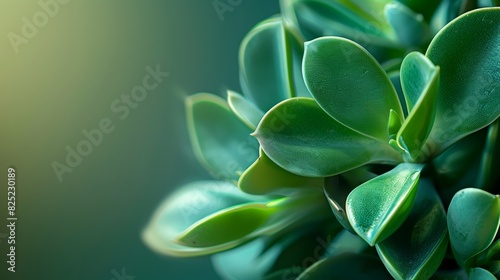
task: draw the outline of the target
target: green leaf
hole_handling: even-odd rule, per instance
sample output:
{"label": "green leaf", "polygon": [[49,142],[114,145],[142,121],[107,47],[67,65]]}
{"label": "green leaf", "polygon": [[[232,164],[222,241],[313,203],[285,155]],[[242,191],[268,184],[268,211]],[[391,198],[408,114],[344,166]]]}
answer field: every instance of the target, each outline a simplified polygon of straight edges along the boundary
{"label": "green leaf", "polygon": [[395,279],[428,279],[436,272],[442,261],[445,255],[448,244],[448,235],[446,223],[446,214],[440,199],[431,182],[426,180],[420,180],[417,193],[414,204],[410,214],[406,220],[396,232],[386,239],[376,245],[377,250],[380,257],[388,270]]}
{"label": "green leaf", "polygon": [[483,265],[489,262],[494,261],[500,261],[500,240],[497,240],[490,246],[476,257],[476,264],[481,265]]}
{"label": "green leaf", "polygon": [[286,193],[286,189],[307,188],[321,188],[323,184],[323,179],[300,176],[287,171],[276,164],[260,149],[260,156],[243,174],[240,178],[238,185],[239,188],[246,193],[255,194]]}
{"label": "green leaf", "polygon": [[392,108],[400,116],[404,116],[395,90],[390,80],[382,68],[377,62],[367,51],[357,44],[344,38],[336,37],[323,37],[306,43],[306,49],[303,62],[303,74],[307,87],[318,103],[328,114],[341,123],[359,132],[386,142],[388,139],[387,128],[389,112]]}
{"label": "green leaf", "polygon": [[284,20],[301,33],[308,41],[323,36],[335,36],[344,37],[356,41],[364,47],[381,62],[403,56],[405,49],[396,41],[396,37],[391,27],[383,15],[384,6],[392,1],[388,0],[376,1],[352,0],[282,0],[280,3],[282,13]]}
{"label": "green leaf", "polygon": [[448,215],[447,219],[451,246],[455,257],[459,264],[466,267],[473,257],[487,248],[492,242],[498,230],[500,219],[500,198],[482,190],[471,188],[467,188],[458,192],[453,198],[448,209]]}
{"label": "green leaf", "polygon": [[467,273],[464,269],[460,268],[451,270],[447,269],[440,269],[429,279],[436,280],[469,280],[468,274]]}
{"label": "green leaf", "polygon": [[354,188],[367,181],[372,179],[377,176],[362,167],[349,171],[348,171],[336,176],[326,178],[324,184],[324,191],[325,195],[334,215],[342,226],[347,230],[353,233],[355,233],[348,219],[345,209],[346,201],[349,194]]}
{"label": "green leaf", "polygon": [[201,93],[186,98],[188,130],[194,152],[199,161],[216,177],[233,181],[237,181],[240,175],[254,162],[258,155],[258,143],[250,135],[252,131],[233,114],[226,102],[222,99],[214,95],[205,93]]}
{"label": "green leaf", "polygon": [[360,254],[370,247],[364,240],[354,233],[347,230],[341,230],[335,237],[330,243],[330,244],[326,250],[326,253],[324,257],[332,257],[340,255],[346,253],[353,253]]}
{"label": "green leaf", "polygon": [[228,183],[215,181],[200,181],[188,184],[167,198],[158,208],[143,233],[142,237],[146,244],[152,249],[157,252],[174,256],[195,256],[208,254],[228,249],[235,245],[229,244],[221,244],[207,248],[198,248],[184,245],[174,242],[181,234],[194,224],[207,217],[228,208],[253,202],[268,203],[270,199],[263,196],[255,196],[246,194],[237,189],[234,185]]}
{"label": "green leaf", "polygon": [[412,52],[404,58],[401,68],[401,81],[403,90],[408,108],[409,116],[404,122],[396,137],[399,146],[410,154],[411,158],[416,160],[422,154],[421,150],[428,137],[433,125],[435,113],[437,93],[440,72],[438,67],[434,66],[426,57],[417,52]]}
{"label": "green leaf", "polygon": [[227,101],[229,106],[234,114],[251,129],[254,131],[264,114],[256,105],[249,101],[244,97],[237,93],[233,91],[228,90],[228,94]]}
{"label": "green leaf", "polygon": [[347,215],[352,226],[356,233],[372,246],[382,241],[396,231],[409,215],[416,195],[418,182],[423,165],[406,163],[402,163],[390,171],[362,184],[352,191],[347,198],[346,207]]}
{"label": "green leaf", "polygon": [[385,6],[385,16],[397,35],[400,42],[409,47],[422,45],[430,36],[430,30],[428,25],[421,14],[416,13],[403,4],[397,2],[391,3]]}
{"label": "green leaf", "polygon": [[229,243],[243,239],[247,239],[250,236],[260,235],[264,231],[276,209],[265,204],[257,203],[249,203],[232,207],[218,212],[203,219],[194,224],[183,232],[176,240],[179,244],[192,247],[206,248]]}
{"label": "green leaf", "polygon": [[481,154],[484,148],[486,133],[486,129],[483,129],[460,140],[452,145],[445,151],[437,157],[432,160],[434,179],[438,188],[442,200],[445,205],[449,205],[452,198],[459,190],[476,184],[477,179],[479,176],[479,167],[481,164]]}
{"label": "green leaf", "polygon": [[342,279],[346,280],[369,279],[392,279],[378,258],[366,255],[351,253],[345,253],[323,259],[315,263],[300,275],[296,280],[315,279]]}
{"label": "green leaf", "polygon": [[495,279],[499,279],[496,277],[500,276],[500,261],[494,261],[487,263],[482,266],[482,268],[483,268],[495,276]]}
{"label": "green leaf", "polygon": [[396,0],[399,2],[403,4],[409,8],[416,13],[421,14],[422,14],[427,21],[429,21],[439,5],[441,1],[442,0]]}
{"label": "green leaf", "polygon": [[406,103],[402,89],[400,75],[400,71],[398,67],[398,70],[395,70],[387,73],[396,90],[398,95],[398,98],[400,102],[402,107],[403,113],[402,119],[404,119],[407,115],[408,117],[408,112],[407,108]]}
{"label": "green leaf", "polygon": [[272,18],[258,24],[243,40],[240,47],[239,57],[241,86],[245,95],[254,102],[258,107],[264,111],[268,110],[273,106],[281,101],[296,95],[296,84],[303,83],[302,78],[293,72],[301,71],[299,65],[293,65],[301,62],[295,57],[300,57],[303,50],[297,48],[299,45],[295,36],[285,29],[281,18]]}
{"label": "green leaf", "polygon": [[313,99],[303,98],[294,98],[285,101],[276,106],[265,115],[254,134],[258,139],[265,153],[277,164],[288,171],[302,176],[315,177],[323,177],[335,175],[355,168],[371,162],[400,162],[399,154],[386,144],[365,136],[354,131],[337,122],[324,112]]}
{"label": "green leaf", "polygon": [[[300,228],[290,233],[277,238],[273,237],[263,237],[226,252],[220,253],[212,257],[212,262],[216,271],[225,279],[263,279],[276,272],[280,276],[293,274],[299,276],[295,272],[297,267],[302,267],[304,264],[309,265],[311,261],[317,261],[326,249],[325,244],[320,243],[325,238],[324,230],[315,230]],[[286,278],[278,277],[281,280]]]}
{"label": "green leaf", "polygon": [[437,153],[439,153],[458,140],[492,123],[500,114],[500,84],[500,30],[497,24],[500,20],[500,8],[484,8],[467,13],[457,18],[442,29],[433,39],[427,51],[426,55],[435,65],[439,65],[441,69],[440,83],[437,102],[437,108],[435,122],[429,138],[437,145]]}
{"label": "green leaf", "polygon": [[402,120],[401,119],[394,110],[391,109],[389,115],[389,117],[388,128],[387,128],[390,140],[391,139],[396,139],[397,134],[400,129],[402,124]]}
{"label": "green leaf", "polygon": [[481,165],[477,185],[478,186],[483,189],[488,189],[492,187],[499,178],[499,173],[496,171],[500,169],[500,121],[498,118],[494,123],[489,126],[484,150],[481,159]]}
{"label": "green leaf", "polygon": [[475,268],[471,269],[471,271],[469,277],[470,280],[496,280],[497,278],[487,270],[477,267],[479,268]]}

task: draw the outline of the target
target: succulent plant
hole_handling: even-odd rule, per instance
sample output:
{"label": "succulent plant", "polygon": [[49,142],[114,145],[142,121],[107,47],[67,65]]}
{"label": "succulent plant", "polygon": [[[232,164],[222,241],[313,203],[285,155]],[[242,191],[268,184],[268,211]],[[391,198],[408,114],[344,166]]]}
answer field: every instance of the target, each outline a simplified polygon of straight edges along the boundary
{"label": "succulent plant", "polygon": [[391,279],[495,279],[500,276],[500,242],[497,234],[500,222],[500,120],[500,9],[497,1],[436,1],[282,0],[282,14],[258,24],[242,41],[239,58],[242,95],[229,90],[226,101],[214,94],[198,93],[186,99],[188,130],[195,155],[216,180],[189,183],[171,196],[160,206],[143,233],[144,240],[154,251],[173,256],[186,257],[213,254],[212,263],[223,279]]}

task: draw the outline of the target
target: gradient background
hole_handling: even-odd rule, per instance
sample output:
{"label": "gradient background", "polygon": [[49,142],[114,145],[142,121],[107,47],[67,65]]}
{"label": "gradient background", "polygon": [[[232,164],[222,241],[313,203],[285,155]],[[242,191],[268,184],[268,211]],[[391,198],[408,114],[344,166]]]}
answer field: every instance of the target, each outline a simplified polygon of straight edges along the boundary
{"label": "gradient background", "polygon": [[[0,279],[113,279],[113,269],[120,274],[123,267],[134,279],[216,279],[208,258],[174,259],[154,254],[141,242],[140,233],[158,205],[173,190],[184,183],[209,177],[195,161],[187,141],[182,95],[205,91],[223,95],[226,88],[239,90],[237,56],[240,41],[248,30],[259,21],[279,12],[277,0],[245,0],[220,20],[210,0],[121,1],[117,0],[94,1],[72,0],[66,5],[59,5],[60,11],[15,53],[7,35],[10,31],[20,35],[24,17],[30,19],[41,9],[37,1],[2,0],[0,7],[0,234],[7,234],[6,223],[7,168],[13,166],[17,171],[16,274],[7,272],[6,256],[7,246],[6,239],[0,239]],[[80,131],[97,128],[100,119],[110,117],[117,129],[104,137],[103,142],[70,173],[63,174],[64,182],[59,182],[51,166],[54,161],[65,162],[67,144],[74,148],[84,137]],[[122,121],[110,109],[111,102],[141,83],[148,65],[154,68],[158,63],[163,71],[170,72],[170,76]]]}

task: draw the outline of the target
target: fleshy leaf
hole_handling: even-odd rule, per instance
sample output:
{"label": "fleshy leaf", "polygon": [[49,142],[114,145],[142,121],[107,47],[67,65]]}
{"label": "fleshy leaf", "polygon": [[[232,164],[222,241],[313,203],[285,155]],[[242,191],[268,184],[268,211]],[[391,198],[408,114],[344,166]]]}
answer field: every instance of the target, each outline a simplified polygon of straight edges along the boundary
{"label": "fleshy leaf", "polygon": [[437,92],[439,81],[439,67],[434,66],[426,57],[417,52],[412,52],[405,57],[401,67],[401,81],[403,90],[408,108],[409,114],[398,133],[397,138],[398,145],[409,153],[412,159],[417,159],[421,153],[421,150],[428,137],[433,125],[435,113]]}
{"label": "fleshy leaf", "polygon": [[388,145],[351,130],[338,122],[325,113],[313,99],[305,98],[292,98],[277,105],[265,115],[254,134],[258,139],[264,151],[276,164],[293,173],[304,176],[313,177],[325,177],[341,173],[371,162],[398,162],[400,155]]}
{"label": "fleshy leaf", "polygon": [[453,198],[448,209],[448,215],[447,219],[451,246],[455,257],[459,264],[467,267],[471,258],[485,250],[492,242],[498,230],[500,219],[500,198],[482,190],[471,188],[467,188],[458,192]]}
{"label": "fleshy leaf", "polygon": [[[305,258],[309,261],[310,257],[319,259],[326,248],[318,245],[318,240],[322,241],[325,237],[325,233],[315,230],[311,230],[305,231],[301,229],[275,239],[274,237],[263,237],[226,252],[220,253],[212,257],[212,262],[217,272],[225,279],[263,279],[275,272],[282,275],[294,273],[297,266],[302,266]],[[316,249],[311,253],[311,248]]]}
{"label": "fleshy leaf", "polygon": [[359,132],[386,142],[388,138],[387,127],[390,109],[392,109],[400,116],[404,116],[395,89],[386,73],[378,63],[366,50],[356,43],[341,37],[322,37],[306,43],[303,65],[303,74],[307,87],[318,103],[328,114],[341,123]]}
{"label": "fleshy leaf", "polygon": [[346,207],[347,215],[352,226],[356,233],[372,246],[382,241],[396,231],[409,215],[416,195],[418,182],[423,165],[406,163],[402,163],[390,171],[362,184],[352,191],[347,198]]}
{"label": "fleshy leaf", "polygon": [[240,205],[220,211],[201,220],[187,229],[177,238],[176,242],[182,245],[198,248],[204,248],[216,246],[222,244],[226,244],[246,238],[263,230],[269,224],[270,220],[276,209],[265,204],[259,203],[251,203]]}
{"label": "fleshy leaf", "polygon": [[433,174],[435,174],[434,178],[444,205],[448,206],[456,192],[462,189],[476,184],[476,181],[479,176],[479,167],[481,164],[481,154],[483,150],[486,137],[486,129],[483,129],[460,140],[452,145],[445,151],[437,157],[433,159],[432,164],[434,170]]}
{"label": "fleshy leaf", "polygon": [[482,268],[477,267],[479,268],[472,268],[469,276],[469,280],[496,280],[497,278],[491,273],[487,270]]}
{"label": "fleshy leaf", "polygon": [[415,12],[403,4],[396,2],[385,6],[385,15],[389,23],[390,23],[398,37],[400,42],[401,42],[408,47],[419,46],[425,42],[430,35],[430,30],[422,15]]}
{"label": "fleshy leaf", "polygon": [[195,256],[208,254],[228,249],[235,245],[227,244],[222,244],[206,248],[196,248],[189,246],[185,246],[174,242],[184,231],[197,222],[224,209],[253,202],[267,203],[272,200],[263,196],[255,196],[243,193],[233,185],[228,183],[215,181],[200,181],[198,182],[190,183],[173,194],[159,206],[143,233],[143,238],[146,244],[154,250],[160,253],[176,256]]}
{"label": "fleshy leaf", "polygon": [[321,188],[323,184],[323,178],[315,178],[300,176],[287,171],[276,164],[261,149],[260,156],[256,161],[256,162],[247,169],[240,178],[237,186],[244,192],[252,194],[261,194],[280,193],[280,191],[286,191],[286,189],[295,188]]}
{"label": "fleshy leaf", "polygon": [[481,159],[481,165],[477,185],[478,186],[483,189],[488,189],[492,187],[499,178],[499,172],[497,172],[500,168],[500,119],[497,119],[494,123],[489,126],[484,150]]}
{"label": "fleshy leaf", "polygon": [[300,275],[296,280],[315,279],[342,279],[346,280],[369,279],[392,279],[382,264],[376,257],[366,255],[351,253],[345,253],[323,259],[315,263]]}
{"label": "fleshy leaf", "polygon": [[293,96],[297,95],[295,87],[297,83],[303,83],[302,79],[295,81],[299,76],[293,73],[301,70],[298,65],[294,66],[294,61],[301,62],[293,57],[300,56],[304,50],[296,48],[301,45],[296,42],[296,37],[285,29],[281,18],[272,18],[259,24],[251,31],[247,35],[243,40],[240,47],[239,57],[241,86],[244,94],[252,100],[261,110],[266,111],[279,102]]}
{"label": "fleshy leaf", "polygon": [[496,7],[475,10],[460,16],[444,27],[433,39],[425,55],[436,65],[440,66],[441,72],[436,114],[434,126],[429,137],[437,147],[436,152],[439,153],[461,138],[482,128],[493,122],[500,114],[500,29],[497,24],[500,20],[500,8]]}
{"label": "fleshy leaf", "polygon": [[388,128],[387,128],[390,140],[391,139],[396,139],[397,134],[400,129],[402,124],[402,120],[401,119],[394,110],[391,109],[390,112],[389,117]]}
{"label": "fleshy leaf", "polygon": [[345,209],[346,201],[349,194],[354,188],[367,181],[377,176],[362,167],[349,171],[348,171],[336,176],[326,178],[324,184],[324,191],[325,195],[334,215],[342,226],[347,230],[355,234],[355,232],[349,222]]}
{"label": "fleshy leaf", "polygon": [[417,193],[413,207],[410,214],[406,220],[397,231],[385,240],[376,245],[378,253],[388,270],[395,279],[428,279],[433,275],[440,265],[445,255],[448,244],[448,235],[446,223],[446,214],[440,199],[433,186],[428,180],[421,180],[419,184]]}
{"label": "fleshy leaf", "polygon": [[409,8],[416,13],[421,14],[422,14],[428,22],[434,13],[439,5],[441,1],[442,0],[398,0],[396,1],[402,3],[405,5]]}
{"label": "fleshy leaf", "polygon": [[489,262],[494,261],[500,261],[500,240],[497,240],[490,246],[476,257],[476,264],[481,265],[483,265]]}
{"label": "fleshy leaf", "polygon": [[200,162],[214,175],[219,178],[233,181],[237,181],[239,177],[248,166],[253,163],[258,156],[258,143],[250,135],[252,131],[233,114],[226,102],[222,99],[214,95],[205,93],[200,93],[187,98],[186,104],[187,108],[187,117],[188,129],[193,149],[195,154]]}
{"label": "fleshy leaf", "polygon": [[233,91],[229,90],[227,99],[229,106],[235,115],[251,129],[254,130],[264,115],[264,113],[254,104],[241,95]]}
{"label": "fleshy leaf", "polygon": [[280,4],[284,20],[297,30],[299,30],[306,40],[311,40],[323,36],[335,36],[344,37],[357,42],[363,46],[380,61],[385,61],[394,58],[403,56],[405,50],[396,40],[394,32],[382,13],[384,6],[393,1],[389,0],[375,1],[353,0],[282,0]]}

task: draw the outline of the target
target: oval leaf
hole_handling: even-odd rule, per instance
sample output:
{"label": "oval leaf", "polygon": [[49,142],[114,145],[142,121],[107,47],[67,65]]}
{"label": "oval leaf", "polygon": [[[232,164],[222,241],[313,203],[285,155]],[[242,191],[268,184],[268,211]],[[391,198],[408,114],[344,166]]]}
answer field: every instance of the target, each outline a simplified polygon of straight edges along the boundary
{"label": "oval leaf", "polygon": [[236,182],[241,174],[254,162],[258,155],[258,143],[250,135],[252,131],[233,114],[226,102],[222,99],[214,95],[205,93],[201,93],[188,97],[186,101],[188,130],[194,152],[199,161],[216,177],[229,180]]}
{"label": "oval leaf", "polygon": [[404,58],[401,68],[401,82],[406,101],[408,108],[409,116],[404,122],[397,135],[397,141],[399,146],[408,152],[411,158],[416,160],[422,154],[421,150],[428,137],[433,125],[435,113],[437,92],[439,80],[439,67],[434,66],[426,57],[417,52],[412,52]]}
{"label": "oval leaf", "polygon": [[[244,94],[254,101],[257,106],[264,111],[266,111],[279,102],[296,95],[296,84],[303,83],[302,78],[293,73],[300,72],[300,65],[294,65],[294,61],[299,64],[301,62],[293,57],[300,57],[302,53],[302,49],[297,49],[298,43],[293,41],[297,38],[285,30],[281,18],[272,18],[259,24],[251,31],[247,35],[243,40],[241,44],[239,53],[240,75],[241,84]],[[298,81],[293,77],[300,77]]]}
{"label": "oval leaf", "polygon": [[410,213],[417,191],[417,186],[421,170],[423,165],[404,163],[399,165],[390,171],[360,185],[349,194],[346,204],[347,215],[352,226],[356,233],[372,246],[390,236],[404,221]]}
{"label": "oval leaf", "polygon": [[281,193],[285,194],[287,189],[294,188],[321,188],[323,184],[323,179],[300,176],[289,172],[279,166],[275,163],[261,150],[260,155],[256,162],[245,171],[238,181],[238,187],[244,192],[252,194],[258,194]]}
{"label": "oval leaf", "polygon": [[354,188],[367,181],[372,179],[377,176],[362,167],[349,171],[348,171],[336,176],[326,178],[324,184],[324,191],[325,195],[334,215],[343,227],[350,232],[355,233],[350,224],[345,209],[346,201],[349,194]]}
{"label": "oval leaf", "polygon": [[451,246],[456,259],[463,266],[467,266],[471,258],[485,250],[493,241],[498,230],[500,219],[500,198],[482,190],[471,188],[467,188],[458,192],[453,198],[448,209],[448,215],[447,219]]}
{"label": "oval leaf", "polygon": [[399,41],[407,47],[418,46],[422,45],[430,36],[430,30],[428,24],[424,21],[424,17],[420,14],[416,13],[406,6],[400,3],[397,2],[391,3],[385,6],[385,15],[398,37]]}
{"label": "oval leaf", "polygon": [[254,196],[246,194],[237,189],[234,185],[228,183],[215,181],[199,181],[187,185],[168,197],[158,208],[144,231],[142,236],[146,244],[151,248],[159,253],[177,256],[195,256],[208,254],[227,249],[231,247],[226,244],[215,246],[208,248],[195,248],[181,245],[174,242],[181,233],[197,222],[215,213],[234,206],[255,202],[260,202],[265,203],[271,200],[262,196]]}
{"label": "oval leaf", "polygon": [[410,214],[406,220],[397,231],[385,240],[376,245],[377,251],[388,270],[395,279],[428,279],[436,272],[442,261],[445,255],[448,244],[448,235],[446,223],[446,214],[440,199],[433,186],[429,181],[421,180],[419,184],[417,193],[413,207]]}
{"label": "oval leaf", "polygon": [[480,9],[464,14],[448,24],[435,36],[428,49],[426,55],[434,64],[440,66],[441,72],[435,123],[430,138],[437,146],[437,154],[461,138],[482,128],[493,122],[500,114],[500,29],[497,24],[500,20],[500,7]]}
{"label": "oval leaf", "polygon": [[303,74],[307,87],[318,103],[328,114],[341,123],[363,134],[385,141],[390,140],[387,131],[387,127],[390,109],[392,109],[400,116],[404,116],[395,89],[387,75],[375,59],[361,46],[347,39],[338,37],[323,37],[306,43],[306,47],[303,64]]}
{"label": "oval leaf", "polygon": [[257,234],[264,229],[269,222],[276,209],[260,203],[250,203],[252,204],[239,205],[213,214],[199,221],[186,230],[177,238],[176,242],[182,245],[198,248],[199,247],[203,248],[216,246],[221,244],[225,244],[248,238],[249,236]]}
{"label": "oval leaf", "polygon": [[350,170],[370,162],[385,161],[395,162],[399,161],[399,154],[386,144],[360,134],[348,128],[336,121],[324,112],[313,99],[305,98],[292,98],[277,105],[265,115],[254,134],[258,139],[265,153],[277,164],[288,171],[302,176],[315,177],[323,177],[330,176]]}
{"label": "oval leaf", "polygon": [[487,270],[482,268],[472,268],[469,275],[469,280],[496,280],[497,278],[491,273]]}
{"label": "oval leaf", "polygon": [[227,98],[228,104],[231,109],[235,115],[251,129],[254,130],[264,115],[264,113],[254,104],[241,95],[233,91],[229,90]]}

